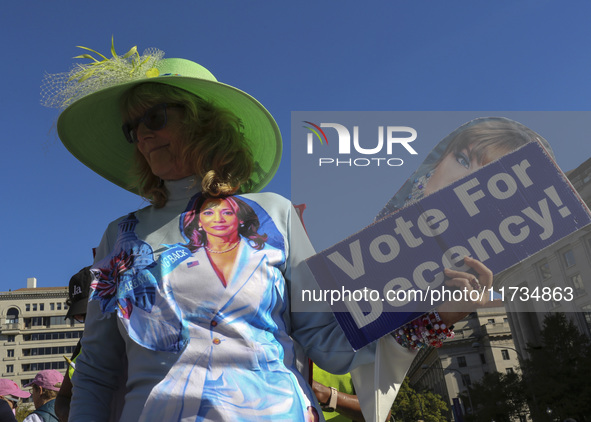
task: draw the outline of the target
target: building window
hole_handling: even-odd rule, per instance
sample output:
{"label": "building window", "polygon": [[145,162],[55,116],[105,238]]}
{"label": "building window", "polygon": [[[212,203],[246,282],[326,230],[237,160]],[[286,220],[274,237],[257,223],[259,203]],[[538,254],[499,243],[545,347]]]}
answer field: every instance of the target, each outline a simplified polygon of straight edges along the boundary
{"label": "building window", "polygon": [[463,386],[467,386],[466,387],[471,385],[471,380],[469,374],[462,374],[462,382]]}
{"label": "building window", "polygon": [[26,349],[22,349],[23,356],[27,357],[31,356],[50,355],[57,355],[72,354],[76,346],[56,346],[54,347],[45,347]]}
{"label": "building window", "polygon": [[501,352],[503,360],[508,360],[510,359],[508,350],[504,349],[502,350],[501,351]]}
{"label": "building window", "polygon": [[458,366],[461,367],[466,367],[467,365],[466,358],[463,356],[459,356],[458,358],[457,356]]}
{"label": "building window", "polygon": [[34,317],[32,318],[31,319],[31,326],[42,326],[46,325],[43,323],[43,317]]}
{"label": "building window", "polygon": [[547,262],[543,262],[537,266],[542,280],[546,280],[550,279],[552,275],[551,272],[549,264]]}
{"label": "building window", "polygon": [[22,364],[22,371],[25,372],[31,371],[38,372],[42,370],[50,369],[61,370],[65,369],[65,365],[66,365],[65,361],[59,361],[57,362],[34,363],[26,364]]}
{"label": "building window", "polygon": [[37,304],[32,304],[32,311],[37,311]]}
{"label": "building window", "polygon": [[585,290],[583,280],[580,274],[579,274],[569,277],[570,283],[570,284],[573,288],[574,292],[576,296],[579,296],[585,293]]}
{"label": "building window", "polygon": [[575,259],[573,251],[570,249],[564,253],[563,254],[564,262],[566,267],[568,268],[574,266],[576,262],[575,263]]}
{"label": "building window", "polygon": [[586,305],[581,308],[583,316],[584,316],[588,331],[591,333],[591,305]]}
{"label": "building window", "polygon": [[45,333],[41,333],[27,334],[23,335],[23,340],[26,341],[56,340],[67,339],[71,339],[82,338],[83,330],[78,331],[57,332]]}
{"label": "building window", "polygon": [[57,303],[57,309],[58,311],[61,310],[61,303]]}
{"label": "building window", "polygon": [[488,322],[486,323],[490,324],[494,324],[495,322],[495,320],[493,319],[488,319]]}
{"label": "building window", "polygon": [[6,323],[9,324],[17,324],[19,321],[19,313],[18,309],[14,308],[10,308],[7,312],[6,319]]}
{"label": "building window", "polygon": [[6,372],[9,373],[13,373],[14,371],[14,365],[11,364],[6,366]]}
{"label": "building window", "polygon": [[49,317],[49,327],[53,327],[59,325],[70,325],[69,321],[64,318],[63,316],[51,316],[53,317]]}
{"label": "building window", "polygon": [[26,304],[25,307],[26,312],[30,312],[31,308],[31,305],[30,304]]}
{"label": "building window", "polygon": [[55,310],[55,303],[50,303],[50,310],[53,311]]}
{"label": "building window", "polygon": [[5,341],[10,342],[15,342],[15,335],[8,335],[7,338],[7,340]]}
{"label": "building window", "polygon": [[514,369],[512,368],[506,368],[506,374],[512,374],[514,373]]}
{"label": "building window", "polygon": [[483,365],[487,363],[486,362],[485,356],[482,352],[480,355],[481,364],[482,363]]}
{"label": "building window", "polygon": [[39,307],[40,311],[44,311],[44,303],[40,303],[42,304],[39,304]]}
{"label": "building window", "polygon": [[14,357],[14,349],[7,349],[7,357]]}

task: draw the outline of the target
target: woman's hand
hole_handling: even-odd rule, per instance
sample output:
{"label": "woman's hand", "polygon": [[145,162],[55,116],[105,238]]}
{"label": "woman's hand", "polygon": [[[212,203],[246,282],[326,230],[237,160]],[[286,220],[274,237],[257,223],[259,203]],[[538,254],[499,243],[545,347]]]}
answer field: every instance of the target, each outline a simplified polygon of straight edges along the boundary
{"label": "woman's hand", "polygon": [[445,275],[450,278],[446,283],[446,287],[451,288],[458,289],[464,292],[462,301],[448,301],[440,305],[437,310],[442,320],[448,327],[460,320],[476,309],[483,306],[489,301],[490,291],[493,281],[493,274],[483,263],[470,257],[464,257],[465,264],[474,270],[477,274],[477,276],[466,272],[444,269]]}

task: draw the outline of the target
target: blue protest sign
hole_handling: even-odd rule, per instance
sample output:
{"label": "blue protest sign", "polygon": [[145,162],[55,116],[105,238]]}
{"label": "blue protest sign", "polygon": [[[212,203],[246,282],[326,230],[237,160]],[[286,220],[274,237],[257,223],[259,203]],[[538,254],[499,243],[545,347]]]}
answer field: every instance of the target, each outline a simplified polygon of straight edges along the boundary
{"label": "blue protest sign", "polygon": [[[536,142],[532,142],[467,176],[380,220],[345,240],[310,258],[308,264],[320,286],[320,292],[329,303],[353,347],[357,349],[385,335],[419,315],[434,308],[447,299],[457,300],[452,291],[445,289],[444,267],[466,272],[469,268],[463,262],[463,256],[470,256],[481,261],[496,274],[520,262],[591,222],[590,212],[567,179],[541,145]],[[492,290],[481,293],[493,295]]]}

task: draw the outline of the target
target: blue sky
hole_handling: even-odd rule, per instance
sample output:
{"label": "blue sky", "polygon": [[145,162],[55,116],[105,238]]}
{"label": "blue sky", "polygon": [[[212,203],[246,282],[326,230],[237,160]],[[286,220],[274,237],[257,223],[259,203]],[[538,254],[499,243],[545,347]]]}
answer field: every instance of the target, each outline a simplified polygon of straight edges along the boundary
{"label": "blue sky", "polygon": [[[0,30],[5,52],[1,65],[3,114],[1,169],[4,182],[1,209],[0,253],[4,269],[0,282],[0,292],[25,287],[27,277],[36,277],[42,287],[66,285],[71,275],[92,261],[92,247],[97,246],[109,221],[145,205],[141,199],[104,180],[75,160],[62,146],[53,128],[59,112],[39,105],[41,82],[44,72],[55,73],[69,70],[80,44],[108,54],[112,34],[120,54],[136,44],[140,51],[151,46],[164,50],[167,57],[189,58],[209,68],[219,80],[248,92],[264,104],[275,117],[283,133],[285,146],[281,169],[267,189],[290,197],[290,117],[292,111],[463,110],[587,110],[591,91],[589,81],[591,27],[588,23],[591,6],[587,2],[538,0],[426,2],[387,1],[379,2],[337,1],[196,1],[106,1],[99,2],[49,1],[11,2],[3,5]],[[589,141],[569,138],[551,140],[559,166],[568,171],[591,156]],[[408,163],[391,179],[394,192],[416,167]],[[311,186],[311,194],[324,191],[329,202],[331,186]],[[367,224],[379,209],[367,210]],[[431,149],[425,145],[419,153],[421,159]],[[315,237],[324,238],[321,227]],[[311,219],[322,219],[310,212]]]}

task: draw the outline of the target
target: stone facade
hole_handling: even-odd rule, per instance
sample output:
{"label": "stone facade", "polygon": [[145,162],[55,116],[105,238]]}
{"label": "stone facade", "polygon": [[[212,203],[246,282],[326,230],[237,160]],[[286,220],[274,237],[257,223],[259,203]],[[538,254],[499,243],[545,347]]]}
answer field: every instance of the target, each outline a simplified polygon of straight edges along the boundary
{"label": "stone facade", "polygon": [[84,329],[83,324],[66,320],[68,287],[58,287],[36,288],[36,279],[30,277],[27,281],[27,287],[12,291],[0,293],[0,369],[1,377],[11,379],[21,386],[33,379],[37,372],[43,369],[55,369],[65,373],[66,365],[65,356],[70,357]]}

